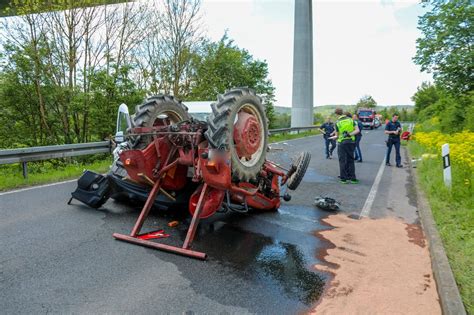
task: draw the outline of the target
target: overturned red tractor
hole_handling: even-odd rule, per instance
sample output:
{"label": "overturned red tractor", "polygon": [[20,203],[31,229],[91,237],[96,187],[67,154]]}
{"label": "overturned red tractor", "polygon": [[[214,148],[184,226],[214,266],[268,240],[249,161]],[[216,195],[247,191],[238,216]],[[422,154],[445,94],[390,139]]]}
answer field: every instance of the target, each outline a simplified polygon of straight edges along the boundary
{"label": "overturned red tractor", "polygon": [[[160,95],[149,98],[141,105],[136,108],[135,115],[130,119],[127,109],[121,112],[127,114],[122,118],[119,110],[118,126],[126,124],[126,133],[118,132],[116,138],[121,141],[114,152],[116,158],[109,174],[105,177],[88,171],[79,179],[78,187],[71,197],[94,207],[99,207],[110,197],[117,199],[125,198],[146,201],[138,219],[129,235],[114,233],[114,237],[119,240],[202,259],[207,255],[190,249],[199,220],[210,217],[219,210],[246,212],[250,209],[257,211],[276,211],[280,205],[280,197],[288,201],[291,197],[287,194],[281,195],[284,184],[291,190],[297,189],[311,160],[308,152],[302,152],[287,170],[266,159],[268,144],[268,126],[261,98],[248,88],[231,89],[219,97],[217,102],[211,104],[212,111],[205,122],[192,118],[183,104],[171,96]],[[168,245],[150,240],[150,233],[139,234],[143,224],[153,205],[157,208],[172,209],[187,206],[192,218],[183,246],[179,247]]]}

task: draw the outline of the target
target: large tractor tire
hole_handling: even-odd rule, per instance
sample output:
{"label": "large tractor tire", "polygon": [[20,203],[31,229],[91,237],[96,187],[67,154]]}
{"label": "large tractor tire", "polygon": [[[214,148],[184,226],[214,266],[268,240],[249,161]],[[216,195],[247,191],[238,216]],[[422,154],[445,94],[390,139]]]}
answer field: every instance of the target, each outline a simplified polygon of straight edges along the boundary
{"label": "large tractor tire", "polygon": [[205,134],[211,148],[215,149],[228,150],[230,153],[232,169],[232,175],[235,180],[246,181],[256,178],[262,167],[265,161],[268,141],[268,125],[264,107],[259,96],[257,96],[253,90],[246,88],[238,88],[227,91],[224,95],[218,95],[218,102],[211,104],[212,113],[207,119],[208,125],[208,129]]}
{"label": "large tractor tire", "polygon": [[[141,105],[136,105],[135,113],[132,117],[133,125],[135,127],[153,127],[151,126],[162,124],[165,120],[159,116],[161,115],[166,115],[167,123],[177,123],[191,118],[188,113],[188,109],[183,103],[172,96],[164,95],[158,95],[147,98]],[[143,149],[151,142],[152,138],[151,136],[138,136],[124,145],[124,149]],[[116,156],[111,167],[111,173],[120,177],[125,177],[127,173],[119,159]]]}
{"label": "large tractor tire", "polygon": [[[166,115],[169,123],[175,124],[182,121],[190,119],[188,112],[188,108],[179,100],[175,99],[173,96],[163,95],[158,95],[147,98],[144,103],[136,106],[135,113],[132,117],[134,127],[152,127],[158,125],[164,121],[158,116],[162,115]],[[133,149],[144,149],[151,141],[153,136],[141,136],[136,138],[133,145]]]}

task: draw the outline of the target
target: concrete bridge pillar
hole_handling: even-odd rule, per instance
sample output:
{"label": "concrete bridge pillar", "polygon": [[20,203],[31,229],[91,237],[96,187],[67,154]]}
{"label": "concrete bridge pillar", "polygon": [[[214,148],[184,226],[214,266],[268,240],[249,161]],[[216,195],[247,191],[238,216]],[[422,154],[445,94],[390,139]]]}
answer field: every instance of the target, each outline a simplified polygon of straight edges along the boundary
{"label": "concrete bridge pillar", "polygon": [[313,125],[313,51],[312,28],[312,0],[295,0],[294,36],[293,72],[292,108],[291,113],[291,127],[303,127]]}

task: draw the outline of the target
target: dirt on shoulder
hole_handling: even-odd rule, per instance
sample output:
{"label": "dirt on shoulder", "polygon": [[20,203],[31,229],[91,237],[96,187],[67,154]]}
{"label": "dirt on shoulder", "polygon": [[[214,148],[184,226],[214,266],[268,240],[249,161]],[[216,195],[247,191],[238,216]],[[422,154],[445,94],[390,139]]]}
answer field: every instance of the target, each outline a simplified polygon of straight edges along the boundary
{"label": "dirt on shoulder", "polygon": [[406,224],[402,220],[394,218],[373,219],[365,218],[355,220],[341,214],[337,214],[324,219],[324,222],[334,227],[334,229],[322,231],[319,235],[334,244],[334,248],[328,249],[324,259],[329,264],[314,266],[319,270],[332,273],[333,277],[325,293],[313,311],[314,314],[441,314],[438,294],[431,267],[430,255],[420,226]]}

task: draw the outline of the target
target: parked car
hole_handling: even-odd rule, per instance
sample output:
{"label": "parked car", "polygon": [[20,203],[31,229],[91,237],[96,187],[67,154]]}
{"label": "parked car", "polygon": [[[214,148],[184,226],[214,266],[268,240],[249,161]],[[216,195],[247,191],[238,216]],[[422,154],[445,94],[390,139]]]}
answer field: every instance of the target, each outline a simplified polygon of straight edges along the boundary
{"label": "parked car", "polygon": [[381,125],[381,123],[379,119],[377,118],[375,118],[374,121],[374,126],[375,128],[379,128]]}
{"label": "parked car", "polygon": [[370,108],[360,108],[356,111],[359,117],[359,119],[365,129],[366,128],[374,129],[375,125],[374,126],[375,114],[376,114],[375,110],[374,110]]}

